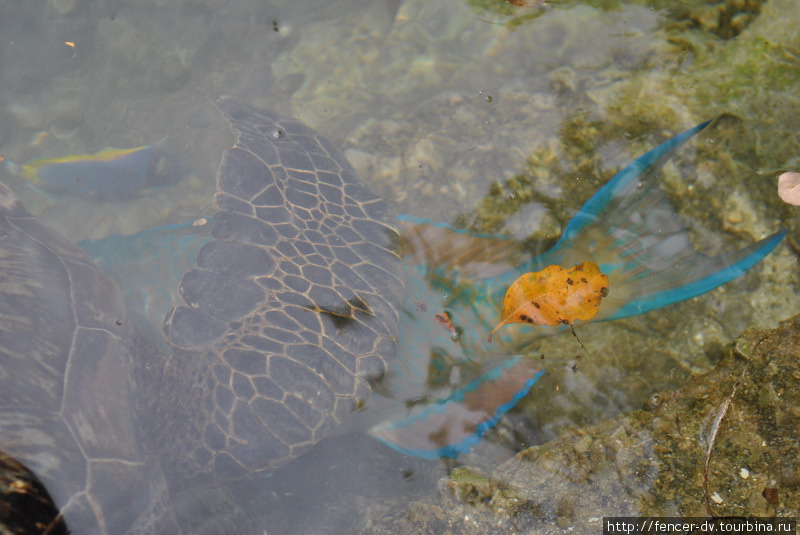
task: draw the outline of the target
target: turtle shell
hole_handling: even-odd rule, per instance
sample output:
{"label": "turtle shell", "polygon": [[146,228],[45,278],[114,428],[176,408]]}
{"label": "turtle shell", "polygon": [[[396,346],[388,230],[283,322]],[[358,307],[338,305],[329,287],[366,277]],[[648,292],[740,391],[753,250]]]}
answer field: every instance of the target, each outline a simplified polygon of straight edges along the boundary
{"label": "turtle shell", "polygon": [[387,205],[365,187],[346,159],[330,142],[298,121],[252,107],[237,99],[221,98],[218,104],[236,136],[236,144],[224,153],[218,174],[211,236],[179,283],[180,302],[163,321],[164,340],[147,339],[151,328],[133,325],[117,285],[75,246],[30,215],[7,187],[0,187],[0,347],[0,410],[1,450],[22,461],[42,479],[72,530],[83,533],[179,533],[172,511],[198,489],[223,491],[232,482],[279,467],[298,457],[333,430],[369,396],[372,383],[384,375],[394,354],[399,302],[404,290],[397,235]]}

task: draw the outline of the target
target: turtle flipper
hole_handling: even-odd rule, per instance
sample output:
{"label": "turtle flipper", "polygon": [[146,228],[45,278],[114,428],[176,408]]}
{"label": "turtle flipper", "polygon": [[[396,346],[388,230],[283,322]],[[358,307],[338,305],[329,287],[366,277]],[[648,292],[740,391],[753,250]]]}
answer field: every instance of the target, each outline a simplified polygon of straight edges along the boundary
{"label": "turtle flipper", "polygon": [[196,476],[202,479],[232,480],[279,467],[302,454],[334,429],[368,397],[372,383],[385,373],[394,354],[398,304],[403,291],[402,262],[395,250],[397,237],[387,205],[362,184],[354,169],[331,143],[298,121],[255,108],[230,97],[217,102],[236,136],[236,144],[225,152],[217,174],[216,213],[211,224],[212,239],[198,253],[195,267],[184,275],[179,285],[180,303],[166,316],[164,331],[175,352],[165,366],[165,388],[191,393],[182,410],[192,418],[186,423],[171,415],[176,427],[184,427],[194,444],[178,444],[164,453],[167,459],[175,459],[178,477]]}

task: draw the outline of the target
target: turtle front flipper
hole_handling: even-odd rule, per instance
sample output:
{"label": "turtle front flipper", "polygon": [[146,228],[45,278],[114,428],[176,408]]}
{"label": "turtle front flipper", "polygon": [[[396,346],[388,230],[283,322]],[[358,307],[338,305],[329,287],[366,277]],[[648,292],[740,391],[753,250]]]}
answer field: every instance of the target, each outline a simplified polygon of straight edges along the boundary
{"label": "turtle front flipper", "polygon": [[212,240],[200,249],[196,267],[185,274],[178,289],[183,302],[168,314],[164,328],[175,354],[165,363],[162,387],[180,396],[178,411],[163,414],[168,421],[186,432],[183,443],[165,443],[167,458],[173,460],[178,476],[210,480],[229,480],[278,467],[304,453],[365,401],[375,380],[383,376],[394,353],[399,301],[403,292],[402,265],[396,246],[398,239],[387,206],[363,185],[346,159],[328,141],[298,121],[254,108],[234,98],[221,98],[218,104],[236,136],[235,146],[225,152],[217,176],[216,212],[212,225]]}

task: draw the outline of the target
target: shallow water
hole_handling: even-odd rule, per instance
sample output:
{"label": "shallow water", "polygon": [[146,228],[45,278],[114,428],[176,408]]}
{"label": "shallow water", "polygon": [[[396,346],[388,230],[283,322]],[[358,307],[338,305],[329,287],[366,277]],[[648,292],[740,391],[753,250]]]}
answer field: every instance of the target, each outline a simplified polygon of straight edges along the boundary
{"label": "shallow water", "polygon": [[[183,221],[210,214],[216,165],[233,138],[211,101],[224,93],[298,117],[342,147],[363,178],[401,213],[430,217],[481,232],[502,232],[532,243],[552,241],[583,202],[628,161],[676,132],[727,112],[733,116],[665,169],[664,183],[699,248],[711,252],[736,247],[798,222],[798,214],[778,202],[774,187],[778,171],[796,166],[796,70],[800,42],[779,29],[778,12],[800,14],[790,0],[767,3],[761,14],[733,11],[725,28],[714,14],[735,2],[671,9],[663,2],[582,2],[552,2],[544,6],[489,12],[459,0],[402,2],[395,13],[391,2],[299,0],[289,1],[155,0],[142,2],[61,0],[22,3],[0,0],[0,34],[6,42],[0,60],[0,154],[13,162],[156,143],[192,169],[190,178],[132,201],[110,202],[41,194],[7,171],[3,177],[32,211],[74,241]],[[533,342],[529,353],[546,355],[548,375],[497,432],[460,461],[489,470],[517,450],[558,438],[567,431],[639,408],[654,393],[680,386],[692,375],[713,368],[722,348],[750,325],[769,326],[800,312],[795,293],[799,282],[796,255],[784,244],[747,276],[697,299],[639,317],[579,329],[589,354],[571,371],[579,347],[571,337],[559,336]],[[356,432],[332,438],[296,462],[238,492],[237,500],[268,533],[346,533],[368,528],[434,489],[447,468],[443,463],[407,458]],[[529,185],[505,182],[520,175],[530,177]]]}

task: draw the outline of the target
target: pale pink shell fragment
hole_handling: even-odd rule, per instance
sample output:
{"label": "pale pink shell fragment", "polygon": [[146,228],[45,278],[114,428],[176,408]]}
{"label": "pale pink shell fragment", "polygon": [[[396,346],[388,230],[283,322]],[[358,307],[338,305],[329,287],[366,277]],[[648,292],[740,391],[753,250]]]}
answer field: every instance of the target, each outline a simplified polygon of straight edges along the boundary
{"label": "pale pink shell fragment", "polygon": [[778,194],[783,201],[789,204],[800,206],[800,173],[791,172],[787,172],[780,175],[778,182]]}

